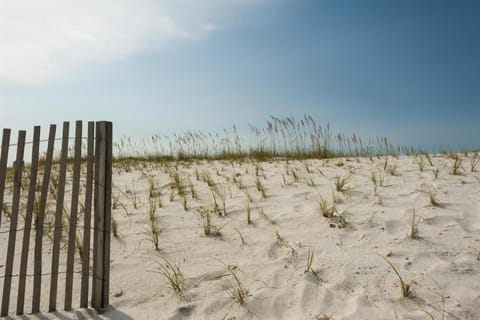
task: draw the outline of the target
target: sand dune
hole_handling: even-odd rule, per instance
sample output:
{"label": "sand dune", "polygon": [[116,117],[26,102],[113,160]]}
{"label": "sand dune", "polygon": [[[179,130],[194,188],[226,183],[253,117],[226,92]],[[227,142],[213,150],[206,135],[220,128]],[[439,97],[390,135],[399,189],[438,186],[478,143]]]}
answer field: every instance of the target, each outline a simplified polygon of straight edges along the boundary
{"label": "sand dune", "polygon": [[[215,162],[179,165],[178,170],[187,187],[191,180],[200,200],[193,200],[186,190],[189,209],[185,212],[178,194],[173,202],[168,201],[171,189],[168,185],[159,193],[164,207],[157,209],[160,232],[160,250],[156,253],[147,239],[149,180],[159,189],[171,182],[170,172],[177,172],[175,168],[139,168],[130,173],[121,173],[115,176],[118,199],[128,208],[129,216],[121,209],[114,211],[119,227],[119,239],[113,240],[112,273],[112,293],[122,292],[121,297],[111,299],[114,306],[135,318],[156,319],[366,319],[428,319],[430,314],[438,319],[475,319],[480,318],[480,263],[478,256],[480,249],[479,183],[478,174],[470,171],[466,159],[459,175],[451,174],[452,160],[445,156],[432,157],[433,167],[428,165],[420,172],[417,157],[401,157],[397,159],[390,157],[384,172],[385,159],[343,159],[257,163],[239,163]],[[198,207],[211,205],[213,199],[204,174],[226,189],[226,217],[212,215],[213,224],[224,226],[219,237],[205,237]],[[167,287],[164,277],[155,272],[164,259],[178,263],[185,278],[185,288],[180,297]],[[226,266],[233,268],[249,290],[244,306],[234,301],[229,294],[230,279],[211,276],[224,272]],[[412,289],[411,297],[402,298],[398,277],[382,257],[387,257],[399,270]],[[319,208],[320,198],[336,207],[333,219],[323,217]],[[252,225],[247,224],[247,195],[239,189],[240,179],[253,199],[251,207]],[[335,179],[349,176],[344,193],[335,191]],[[418,234],[415,239],[409,238],[414,210],[418,225]],[[371,173],[384,178],[383,186],[378,185],[375,196]],[[314,252],[312,272],[305,272],[309,251]],[[264,199],[256,187],[257,176],[268,196]],[[138,209],[132,208],[131,198],[134,192],[139,203]],[[430,192],[436,199],[437,205],[430,203]],[[437,167],[439,171],[438,178],[432,173]],[[389,168],[395,168],[395,175],[389,174]],[[240,233],[246,242],[242,244]]]}
{"label": "sand dune", "polygon": [[[112,239],[111,268],[111,310],[96,318],[105,319],[343,319],[480,319],[480,174],[471,171],[469,154],[457,175],[452,174],[452,160],[446,155],[431,156],[432,167],[427,161],[421,171],[418,157],[406,156],[373,158],[348,158],[327,160],[252,162],[208,162],[116,164],[114,172],[114,218],[118,226],[118,236]],[[184,286],[182,292],[175,292],[159,271],[168,263],[178,267],[184,278]],[[151,238],[150,205],[155,205],[155,222],[159,228],[159,250],[155,250]],[[394,265],[411,289],[408,297],[403,297],[398,276],[385,259]],[[210,212],[212,228],[210,236],[205,235],[204,228],[207,212]],[[324,217],[319,205],[323,198],[324,209],[330,209],[330,217]],[[343,191],[337,191],[335,186],[343,177],[346,181]],[[225,197],[226,216],[218,214],[223,212],[222,193]],[[250,207],[251,224],[247,223],[247,207]],[[415,212],[415,230],[412,238],[412,220]],[[217,200],[218,208],[214,207],[214,196]],[[309,255],[313,263],[307,267]]]}

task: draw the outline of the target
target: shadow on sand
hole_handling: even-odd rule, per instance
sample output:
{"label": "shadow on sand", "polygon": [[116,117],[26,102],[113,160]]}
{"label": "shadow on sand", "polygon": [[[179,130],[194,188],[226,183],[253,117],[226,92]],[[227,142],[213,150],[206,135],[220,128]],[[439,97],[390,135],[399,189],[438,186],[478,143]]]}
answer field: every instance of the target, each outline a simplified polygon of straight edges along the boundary
{"label": "shadow on sand", "polygon": [[2,320],[91,320],[93,319],[106,320],[110,319],[115,320],[133,320],[133,318],[119,310],[115,309],[115,308],[111,306],[106,309],[104,313],[98,314],[95,310],[91,309],[81,309],[67,312],[67,311],[56,312],[50,313],[40,313],[28,315],[15,316],[11,316],[0,318]]}

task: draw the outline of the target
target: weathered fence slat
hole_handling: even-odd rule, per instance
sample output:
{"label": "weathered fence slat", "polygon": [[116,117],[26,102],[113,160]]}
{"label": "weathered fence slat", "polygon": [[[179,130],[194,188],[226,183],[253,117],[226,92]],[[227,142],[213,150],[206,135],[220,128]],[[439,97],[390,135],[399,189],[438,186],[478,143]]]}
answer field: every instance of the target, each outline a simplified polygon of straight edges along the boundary
{"label": "weathered fence slat", "polygon": [[11,130],[9,129],[3,129],[2,142],[1,154],[0,159],[0,225],[1,227],[1,222],[3,207],[4,194],[5,186],[6,171],[8,159],[8,155],[10,140],[10,136]]}
{"label": "weathered fence slat", "polygon": [[32,313],[38,313],[40,310],[41,284],[42,268],[42,258],[43,232],[44,224],[50,177],[56,131],[56,125],[50,125],[48,143],[46,158],[45,162],[42,186],[38,214],[35,225],[36,234],[34,260],[34,280],[32,302]]}
{"label": "weathered fence slat", "polygon": [[24,313],[24,303],[25,293],[26,277],[30,239],[32,224],[33,211],[36,193],[37,176],[39,156],[40,130],[40,126],[35,126],[34,129],[31,166],[30,171],[30,181],[28,194],[27,207],[25,218],[23,239],[20,268],[19,277],[19,286],[17,300],[17,308],[16,312],[19,316]]}
{"label": "weathered fence slat", "polygon": [[103,296],[102,307],[104,308],[109,305],[110,265],[110,251],[111,229],[111,224],[112,216],[111,218],[112,186],[112,122],[105,122],[106,130],[106,137],[105,146],[106,150],[105,167],[105,212],[105,220],[104,245],[105,247],[104,252],[103,284]]}
{"label": "weathered fence slat", "polygon": [[52,256],[50,287],[49,312],[56,311],[56,306],[58,283],[59,260],[60,256],[60,242],[62,234],[62,219],[64,204],[65,186],[68,152],[69,122],[63,122],[63,130],[59,176],[57,191],[55,221]]}
{"label": "weathered fence slat", "polygon": [[94,135],[95,123],[92,121],[88,123],[87,152],[87,170],[86,183],[85,198],[84,221],[83,244],[82,269],[81,288],[80,308],[84,308],[88,307],[89,276],[90,252],[90,239],[92,198],[94,157]]}
{"label": "weathered fence slat", "polygon": [[104,299],[108,294],[108,280],[109,274],[106,269],[109,267],[109,251],[106,247],[110,242],[110,222],[111,216],[110,207],[111,199],[107,199],[111,194],[111,178],[106,177],[111,170],[111,164],[107,164],[108,160],[111,159],[111,148],[107,146],[111,140],[112,126],[111,122],[100,121],[96,125],[95,173],[94,218],[93,273],[92,298],[91,306],[101,313],[101,310],[107,306],[108,298]]}
{"label": "weathered fence slat", "polygon": [[105,122],[107,133],[106,139],[105,176],[105,231],[104,235],[105,239],[105,249],[103,261],[104,266],[103,269],[103,308],[107,307],[110,303],[110,241],[111,237],[112,215],[112,164],[113,160],[112,151],[112,139],[113,135],[112,128],[113,127],[111,122]]}
{"label": "weathered fence slat", "polygon": [[103,233],[104,217],[104,193],[105,177],[103,173],[105,172],[105,161],[106,151],[104,147],[105,136],[106,134],[105,126],[98,122],[96,124],[95,170],[94,211],[94,223],[93,264],[92,299],[91,304],[96,310],[100,310],[102,306],[101,302],[102,298],[102,287],[103,265],[102,261],[103,255],[103,245],[104,241],[102,233]]}
{"label": "weathered fence slat", "polygon": [[64,309],[68,311],[72,309],[73,275],[74,261],[77,219],[80,181],[81,158],[82,156],[81,152],[82,142],[82,121],[76,121],[75,140],[75,144],[73,178],[71,205],[69,224],[69,236],[68,240],[67,263]]}
{"label": "weathered fence slat", "polygon": [[12,206],[12,211],[10,221],[10,226],[8,244],[7,255],[5,269],[4,287],[3,288],[2,305],[0,315],[2,317],[8,315],[9,307],[11,283],[15,250],[16,234],[20,201],[21,189],[21,181],[23,165],[23,161],[25,142],[26,131],[19,131],[18,138],[16,160],[14,164],[14,184]]}

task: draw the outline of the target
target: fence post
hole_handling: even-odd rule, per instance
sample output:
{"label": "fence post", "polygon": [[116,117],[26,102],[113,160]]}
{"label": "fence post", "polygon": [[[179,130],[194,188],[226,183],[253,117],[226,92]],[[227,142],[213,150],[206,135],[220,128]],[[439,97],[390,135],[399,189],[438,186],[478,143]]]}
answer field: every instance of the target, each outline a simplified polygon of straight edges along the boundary
{"label": "fence post", "polygon": [[109,305],[110,271],[110,249],[112,212],[111,214],[112,206],[112,160],[113,162],[112,153],[112,131],[113,129],[112,122],[106,122],[106,130],[107,134],[106,149],[105,180],[105,231],[104,235],[105,243],[104,262],[103,303],[104,308]]}
{"label": "fence post", "polygon": [[12,212],[10,222],[10,226],[8,244],[5,272],[1,311],[0,313],[0,317],[8,316],[10,295],[15,248],[16,237],[21,191],[21,183],[23,164],[24,149],[25,143],[26,131],[19,131],[18,137],[17,152],[16,160],[14,164],[14,184],[12,206]]}
{"label": "fence post", "polygon": [[96,123],[95,174],[94,216],[93,273],[92,299],[91,304],[99,313],[109,304],[109,278],[110,256],[110,235],[111,213],[111,186],[112,164],[112,122],[101,121]]}

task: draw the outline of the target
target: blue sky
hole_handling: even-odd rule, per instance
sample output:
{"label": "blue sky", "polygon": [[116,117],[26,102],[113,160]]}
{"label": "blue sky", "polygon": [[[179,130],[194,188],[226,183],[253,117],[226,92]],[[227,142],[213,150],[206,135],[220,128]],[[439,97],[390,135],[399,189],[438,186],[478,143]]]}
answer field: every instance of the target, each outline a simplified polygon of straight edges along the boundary
{"label": "blue sky", "polygon": [[112,0],[72,2],[46,0],[33,3],[26,0],[12,1],[0,0],[0,126],[18,129],[70,120],[112,120],[116,136],[123,134],[136,139],[147,138],[156,133],[167,134],[193,129],[218,132],[235,124],[246,132],[250,123],[261,125],[272,115],[300,117],[307,112],[323,124],[330,123],[333,130],[365,137],[387,136],[396,144],[416,145],[434,150],[440,147],[460,148],[480,148],[480,2],[472,0],[401,0],[212,0],[196,1]]}

